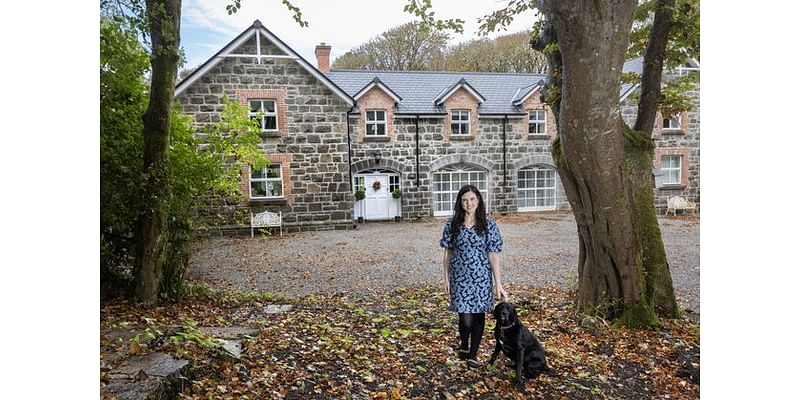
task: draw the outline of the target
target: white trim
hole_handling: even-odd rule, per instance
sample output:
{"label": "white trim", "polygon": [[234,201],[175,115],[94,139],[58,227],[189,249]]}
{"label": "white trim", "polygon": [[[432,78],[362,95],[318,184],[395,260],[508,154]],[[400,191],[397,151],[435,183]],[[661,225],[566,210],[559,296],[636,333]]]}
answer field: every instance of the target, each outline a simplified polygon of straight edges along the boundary
{"label": "white trim", "polygon": [[[557,209],[558,205],[558,187],[559,185],[557,172],[554,168],[547,166],[533,165],[528,166],[517,171],[517,197],[516,201],[519,212],[548,211]],[[521,207],[522,200],[535,199],[539,199],[536,197],[521,197],[519,192],[532,192],[535,194],[537,190],[553,190],[552,205],[546,206],[537,206]],[[542,180],[546,182],[548,176],[537,177],[541,172],[544,176],[552,172],[553,186],[526,188],[520,188],[520,174],[524,174],[527,172],[533,172],[533,179],[525,179],[531,181]],[[546,202],[550,197],[543,197]]]}
{"label": "white trim", "polygon": [[414,119],[418,117],[421,119],[424,118],[430,118],[443,119],[450,116],[448,115],[450,114],[428,115],[422,114],[418,115],[414,114],[413,115],[409,114],[404,114],[400,115],[398,114],[394,114],[394,118],[397,119]]}
{"label": "white trim", "polygon": [[439,106],[442,104],[453,94],[460,88],[463,88],[474,97],[477,99],[479,104],[485,103],[485,98],[481,95],[469,85],[467,81],[461,82],[461,81],[452,87],[450,91],[446,92],[446,94],[442,96],[438,96],[434,99],[433,104]]}
{"label": "white trim", "polygon": [[240,54],[229,54],[221,55],[217,57],[230,58],[256,58],[260,61],[262,59],[281,59],[298,60],[298,57],[290,55],[271,55],[273,54],[264,55]]}
{"label": "white trim", "polygon": [[[449,109],[451,131],[450,134],[457,136],[467,136],[471,134],[471,109]],[[455,133],[452,128],[452,125],[455,123],[459,125],[459,130],[461,130],[460,126],[464,123],[462,119],[457,120],[454,123],[453,117],[455,112],[459,112],[459,119],[465,112],[467,116],[466,125],[467,123],[467,132],[463,132]]]}
{"label": "white trim", "polygon": [[[279,114],[278,103],[277,99],[265,98],[256,97],[258,98],[247,98],[248,118],[251,118],[261,116],[260,124],[262,132],[279,132]],[[268,129],[264,128],[265,124],[265,117],[272,117],[275,116],[275,129]],[[261,102],[260,112],[255,112],[250,111],[250,101],[256,101]],[[268,101],[274,104],[274,111],[270,113],[264,110],[264,102]]]}
{"label": "white trim", "polygon": [[[660,168],[662,180],[661,182],[661,186],[668,185],[680,185],[682,181],[682,177],[681,174],[682,170],[683,156],[679,154],[665,154],[661,156],[661,164]],[[664,168],[664,159],[669,157],[676,157],[678,160],[678,167],[672,167]],[[666,180],[669,176],[668,171],[677,171],[677,182],[667,182]]]}
{"label": "white trim", "polygon": [[280,196],[253,196],[252,188],[253,178],[253,170],[252,166],[249,166],[248,183],[248,189],[249,199],[253,200],[274,199],[281,199],[285,198],[285,188],[286,184],[283,180],[283,167],[281,163],[272,163],[264,169],[277,165],[278,167],[279,178],[270,178],[266,177],[266,172],[264,178],[259,178],[254,181],[257,182],[265,182],[265,184],[271,181],[279,181],[281,184],[281,192]]}
{"label": "white trim", "polygon": [[[205,63],[200,69],[196,71],[187,79],[179,83],[175,90],[174,97],[178,97],[189,87],[220,62],[225,56],[230,55],[232,50],[239,48],[244,43],[251,38],[251,34],[245,34],[251,28],[253,35],[264,35],[265,38],[280,50],[286,54],[285,58],[290,59],[295,61],[308,72],[333,92],[339,96],[347,105],[352,107],[354,103],[353,99],[345,92],[340,88],[334,84],[318,70],[297,54],[294,50],[283,44],[281,40],[274,35],[262,25],[258,24],[260,26],[253,26],[242,33],[240,38],[231,42],[220,51],[218,55]],[[261,58],[274,58],[274,55],[264,56],[259,54],[249,56]]]}
{"label": "white trim", "polygon": [[[539,109],[528,109],[528,124],[527,135],[547,135],[547,110],[543,108]],[[539,124],[543,124],[543,132],[531,133],[530,128],[532,123]],[[534,120],[531,119],[531,112],[542,112],[544,118],[541,120],[538,119]]]}
{"label": "white trim", "polygon": [[[679,131],[683,128],[681,128],[682,121],[682,117],[681,113],[677,113],[679,114],[674,114],[667,117],[669,118],[662,118],[661,123],[661,128],[662,132],[665,131]],[[664,120],[668,120],[670,121],[670,125],[672,125],[672,123],[673,117],[677,117],[677,126],[675,127],[671,126],[669,127],[664,127],[663,124]]]}
{"label": "white trim", "polygon": [[[381,137],[388,136],[388,114],[387,110],[383,109],[365,109],[364,122],[365,120],[365,128],[364,133],[365,137]],[[376,113],[381,111],[383,114],[383,119],[377,119],[378,114],[375,114],[375,119],[371,121],[368,118],[366,114],[370,112]],[[375,126],[375,134],[369,134],[367,127],[369,123]],[[384,125],[384,134],[377,134],[378,128],[377,130],[378,125]]]}
{"label": "white trim", "polygon": [[377,82],[373,81],[353,96],[353,99],[357,101],[361,97],[374,87],[376,86],[392,98],[396,102],[394,103],[398,103],[402,100],[392,92],[386,85],[381,82]]}
{"label": "white trim", "polygon": [[637,84],[632,85],[629,89],[620,96],[620,103],[624,102],[628,97],[638,89],[641,85],[640,83],[635,83]]}
{"label": "white trim", "polygon": [[[522,98],[518,100],[513,102],[512,104],[516,106],[522,105],[529,97],[540,90],[541,86],[537,85],[536,87],[532,89],[529,93]],[[516,97],[516,93],[514,97],[512,97],[512,98]]]}

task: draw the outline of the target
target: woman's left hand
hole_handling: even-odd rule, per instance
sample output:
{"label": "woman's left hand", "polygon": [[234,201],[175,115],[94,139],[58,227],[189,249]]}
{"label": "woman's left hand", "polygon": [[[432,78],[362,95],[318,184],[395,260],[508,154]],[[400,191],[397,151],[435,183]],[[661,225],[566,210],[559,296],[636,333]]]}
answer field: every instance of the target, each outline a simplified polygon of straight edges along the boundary
{"label": "woman's left hand", "polygon": [[508,300],[508,295],[507,293],[502,286],[498,286],[497,290],[497,294],[500,299],[504,302],[507,302]]}

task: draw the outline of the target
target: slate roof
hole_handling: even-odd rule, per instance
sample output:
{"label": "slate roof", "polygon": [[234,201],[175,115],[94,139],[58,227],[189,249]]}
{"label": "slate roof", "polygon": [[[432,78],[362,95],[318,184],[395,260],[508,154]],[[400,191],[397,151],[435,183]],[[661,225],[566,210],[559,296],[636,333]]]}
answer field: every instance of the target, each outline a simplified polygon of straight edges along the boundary
{"label": "slate roof", "polygon": [[[641,76],[643,69],[643,57],[641,56],[636,58],[628,60],[623,64],[623,73],[632,72],[637,74]],[[637,89],[641,84],[634,84],[628,83],[626,84],[622,84],[620,90],[620,100],[623,100]]]}
{"label": "slate roof", "polygon": [[462,78],[486,99],[476,110],[481,114],[525,114],[524,110],[511,104],[515,97],[523,90],[547,78],[542,74],[519,74],[497,73],[409,71],[342,70],[332,70],[326,75],[330,80],[352,97],[377,77],[403,100],[397,105],[396,114],[415,114],[428,115],[445,114],[445,108],[434,105],[434,100],[459,83]]}

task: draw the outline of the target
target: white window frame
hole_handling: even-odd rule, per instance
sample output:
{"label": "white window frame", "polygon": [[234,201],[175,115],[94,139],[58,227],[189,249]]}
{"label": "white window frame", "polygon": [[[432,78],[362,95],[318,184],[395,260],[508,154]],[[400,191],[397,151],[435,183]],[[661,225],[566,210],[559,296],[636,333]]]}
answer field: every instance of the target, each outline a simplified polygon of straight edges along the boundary
{"label": "white window frame", "polygon": [[[666,131],[672,131],[681,130],[682,115],[679,113],[670,116],[662,120],[662,129]],[[664,126],[664,122],[669,121],[668,126]]]}
{"label": "white window frame", "polygon": [[[547,135],[546,110],[542,109],[537,109],[533,110],[529,110],[528,129],[528,134],[540,136]],[[531,128],[536,127],[534,130],[537,132],[531,132]],[[538,118],[541,116],[541,119]],[[536,118],[533,117],[536,116]]]}
{"label": "white window frame", "polygon": [[[681,174],[683,158],[682,155],[662,155],[661,160],[661,180],[662,186],[667,185],[680,185],[682,177]],[[670,176],[673,171],[677,172],[677,180],[675,181],[669,180]],[[673,160],[677,158],[677,167],[673,166],[668,160]]]}
{"label": "white window frame", "polygon": [[[382,109],[373,109],[365,111],[365,136],[387,136],[388,132],[387,119],[387,111]],[[378,129],[379,125],[383,127],[383,134],[378,134]],[[373,126],[374,132],[370,134],[370,126]],[[373,120],[370,120],[369,117],[370,113],[373,113]],[[382,119],[377,119],[380,112],[382,115]]]}
{"label": "white window frame", "polygon": [[[487,189],[488,185],[488,171],[470,165],[460,164],[443,168],[433,173],[432,188],[433,216],[451,216],[453,212],[453,207],[458,193],[463,185],[467,184],[471,184],[477,187],[481,192],[486,208],[487,214],[489,211],[489,194]],[[444,182],[440,179],[445,176],[449,177],[447,181],[448,186],[448,190],[436,190],[437,184],[442,185]],[[457,177],[455,186],[454,183],[454,177]],[[445,200],[437,200],[443,198],[444,196]],[[466,180],[461,179],[466,176]]]}
{"label": "white window frame", "polygon": [[[555,210],[557,208],[558,178],[555,168],[542,165],[533,165],[520,169],[517,174],[517,199],[518,211],[522,212],[533,211]],[[534,183],[531,187],[522,187],[522,180]],[[551,197],[545,194],[552,189],[552,204],[548,204]],[[534,206],[527,205],[525,200],[533,200]],[[552,185],[547,185],[547,181],[552,179]],[[543,205],[538,205],[540,199]],[[545,193],[542,197],[539,195]],[[549,177],[550,173],[553,177]],[[526,175],[522,177],[519,175]]]}
{"label": "white window frame", "polygon": [[[267,177],[266,173],[262,179],[262,177],[254,178],[253,175],[254,170],[252,166],[250,166],[249,181],[249,189],[250,199],[280,199],[284,197],[284,190],[285,186],[283,180],[282,164],[278,163],[269,163],[271,164],[265,168],[273,168],[277,166],[278,170],[278,177]],[[257,183],[259,182],[264,182],[268,193],[270,182],[279,182],[281,186],[281,191],[279,196],[255,196],[253,192],[253,183]]]}
{"label": "white window frame", "polygon": [[[450,110],[450,117],[451,135],[469,135],[471,131],[471,121],[470,110],[466,109],[459,109],[455,110]],[[454,125],[458,126],[458,132],[454,129]],[[466,124],[466,130],[464,133],[463,125]],[[466,114],[466,120],[461,118]],[[459,119],[454,119],[457,115]]]}
{"label": "white window frame", "polygon": [[[258,118],[260,127],[262,132],[277,132],[279,127],[278,108],[278,103],[276,99],[260,98],[248,99],[248,114],[249,118]],[[275,129],[266,129],[266,119],[269,117],[275,117]],[[274,111],[270,112],[266,111],[266,107],[263,105],[267,102],[272,102]],[[252,110],[251,102],[260,102],[259,106],[259,110],[255,111]]]}

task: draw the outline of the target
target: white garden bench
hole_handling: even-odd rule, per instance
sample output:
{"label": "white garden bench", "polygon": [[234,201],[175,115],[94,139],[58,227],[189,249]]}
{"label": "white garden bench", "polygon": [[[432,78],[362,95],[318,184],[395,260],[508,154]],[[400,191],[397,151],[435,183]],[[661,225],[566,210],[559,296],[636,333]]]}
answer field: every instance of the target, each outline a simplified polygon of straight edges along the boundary
{"label": "white garden bench", "polygon": [[675,217],[678,210],[682,210],[685,212],[691,210],[694,216],[696,209],[696,203],[689,201],[685,198],[681,196],[673,196],[668,199],[667,208],[665,215],[668,215],[671,211]]}
{"label": "white garden bench", "polygon": [[251,229],[251,238],[254,237],[254,232],[255,228],[270,227],[280,227],[280,234],[282,237],[282,212],[276,213],[265,211],[254,215],[251,211],[251,223],[250,221]]}

